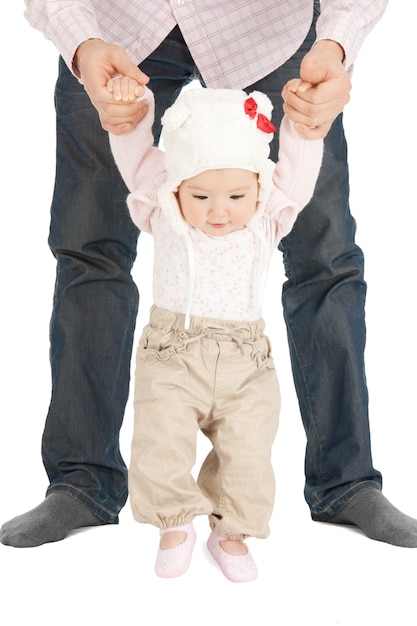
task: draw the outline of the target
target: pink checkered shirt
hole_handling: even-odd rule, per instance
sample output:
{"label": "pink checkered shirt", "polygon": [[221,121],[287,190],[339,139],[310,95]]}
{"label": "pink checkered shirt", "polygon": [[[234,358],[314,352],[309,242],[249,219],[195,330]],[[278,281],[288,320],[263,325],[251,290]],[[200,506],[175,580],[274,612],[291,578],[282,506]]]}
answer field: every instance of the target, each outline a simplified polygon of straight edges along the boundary
{"label": "pink checkered shirt", "polygon": [[[137,64],[153,52],[173,28],[178,24],[198,68],[208,87],[244,88],[268,74],[288,60],[304,40],[312,20],[314,0],[165,0],[25,0],[26,6],[25,16],[33,27],[43,32],[47,38],[52,40],[70,69],[75,50],[82,41],[94,37],[124,46]],[[321,0],[321,15],[317,27],[317,39],[332,39],[339,42],[345,50],[345,67],[351,67],[363,40],[382,15],[388,0]]]}

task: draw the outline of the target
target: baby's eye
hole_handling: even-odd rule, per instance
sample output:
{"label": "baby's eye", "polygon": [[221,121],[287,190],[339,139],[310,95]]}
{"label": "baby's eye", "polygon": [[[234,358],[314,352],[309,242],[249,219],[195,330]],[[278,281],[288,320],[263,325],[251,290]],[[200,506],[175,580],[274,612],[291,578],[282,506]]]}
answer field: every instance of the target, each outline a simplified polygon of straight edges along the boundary
{"label": "baby's eye", "polygon": [[244,198],[244,194],[235,194],[230,196],[230,198],[233,200],[238,200]]}
{"label": "baby's eye", "polygon": [[207,196],[203,195],[193,195],[193,197],[194,199],[203,200],[207,199]]}

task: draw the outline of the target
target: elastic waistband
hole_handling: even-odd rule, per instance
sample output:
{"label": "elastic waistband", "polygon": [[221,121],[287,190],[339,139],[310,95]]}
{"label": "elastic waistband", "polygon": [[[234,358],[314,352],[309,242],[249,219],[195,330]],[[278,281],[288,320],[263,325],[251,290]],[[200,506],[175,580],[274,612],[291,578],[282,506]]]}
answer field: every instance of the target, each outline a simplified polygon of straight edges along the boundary
{"label": "elastic waistband", "polygon": [[264,334],[265,324],[262,318],[252,322],[223,320],[219,319],[194,316],[190,317],[190,325],[185,330],[185,315],[166,310],[153,305],[150,311],[150,322],[152,326],[167,330],[181,331],[186,332],[187,336],[206,335],[215,336],[220,339],[225,338],[238,336],[243,340],[253,341],[258,339]]}

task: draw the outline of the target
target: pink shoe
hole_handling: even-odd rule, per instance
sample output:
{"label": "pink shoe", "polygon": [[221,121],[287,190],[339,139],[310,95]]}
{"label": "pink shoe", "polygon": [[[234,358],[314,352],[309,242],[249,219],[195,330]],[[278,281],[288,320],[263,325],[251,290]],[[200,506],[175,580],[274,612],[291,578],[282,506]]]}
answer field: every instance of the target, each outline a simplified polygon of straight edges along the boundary
{"label": "pink shoe", "polygon": [[211,533],[208,539],[207,544],[208,549],[212,556],[219,566],[226,578],[234,582],[242,582],[253,581],[257,576],[257,569],[249,551],[244,555],[232,555],[228,553],[220,546],[219,542],[227,538],[221,537]]}
{"label": "pink shoe", "polygon": [[155,566],[155,572],[159,577],[166,578],[171,578],[179,576],[185,573],[190,564],[193,550],[196,540],[196,535],[192,523],[184,525],[160,530],[161,535],[167,532],[178,531],[183,531],[187,533],[186,539],[177,547],[165,549],[159,549],[157,554]]}

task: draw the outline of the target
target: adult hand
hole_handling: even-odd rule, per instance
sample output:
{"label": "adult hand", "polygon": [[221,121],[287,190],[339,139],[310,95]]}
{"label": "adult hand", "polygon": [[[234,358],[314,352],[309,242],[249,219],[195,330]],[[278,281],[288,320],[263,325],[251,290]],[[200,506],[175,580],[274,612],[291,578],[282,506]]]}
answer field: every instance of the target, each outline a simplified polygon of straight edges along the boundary
{"label": "adult hand", "polygon": [[294,89],[294,81],[290,81],[284,88],[282,94],[284,101],[284,111],[295,124],[297,130],[305,139],[325,138],[334,120],[342,111],[350,99],[351,82],[342,64],[344,56],[343,48],[336,42],[331,40],[319,40],[311,49],[303,59],[300,69],[300,80],[297,89]]}
{"label": "adult hand", "polygon": [[104,129],[115,134],[123,134],[129,132],[145,115],[148,105],[143,101],[137,102],[134,96],[128,100],[123,99],[115,100],[107,87],[108,81],[117,74],[128,76],[136,81],[140,86],[149,82],[149,77],[139,70],[122,47],[104,42],[98,39],[93,39],[84,42],[78,47],[73,60],[74,72],[79,75],[94,107],[98,112],[101,124]]}

